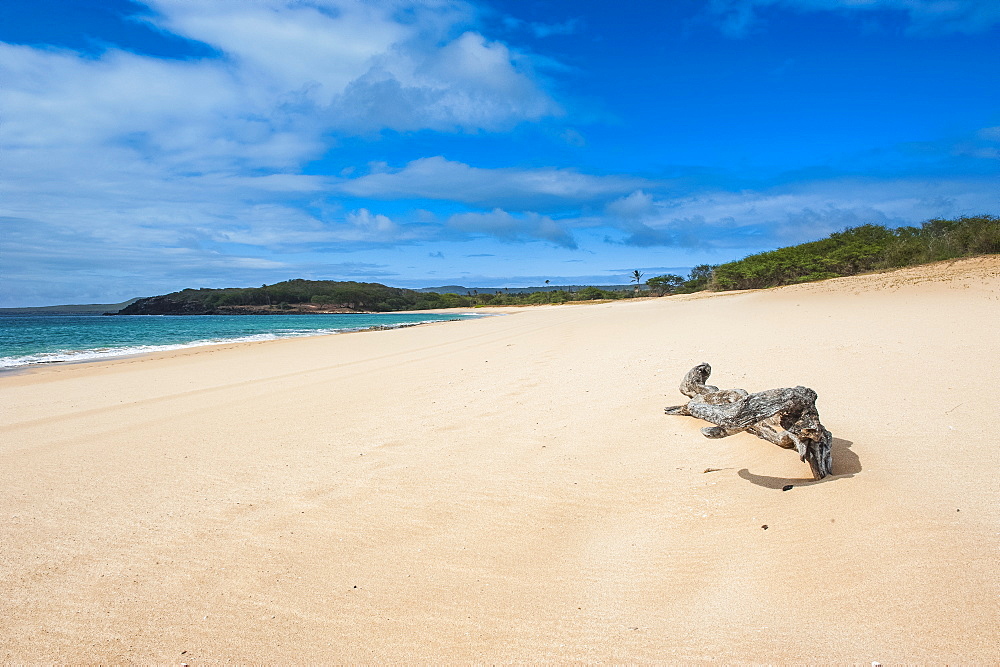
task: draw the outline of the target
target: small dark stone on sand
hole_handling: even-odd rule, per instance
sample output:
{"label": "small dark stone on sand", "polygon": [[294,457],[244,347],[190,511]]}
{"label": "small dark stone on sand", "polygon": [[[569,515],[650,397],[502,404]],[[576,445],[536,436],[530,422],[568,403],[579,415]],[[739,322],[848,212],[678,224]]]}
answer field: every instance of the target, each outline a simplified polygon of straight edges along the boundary
{"label": "small dark stone on sand", "polygon": [[769,526],[766,524],[762,525],[762,529],[767,530]]}
{"label": "small dark stone on sand", "polygon": [[795,487],[795,486],[790,484],[788,485],[783,486],[782,491],[788,491]]}

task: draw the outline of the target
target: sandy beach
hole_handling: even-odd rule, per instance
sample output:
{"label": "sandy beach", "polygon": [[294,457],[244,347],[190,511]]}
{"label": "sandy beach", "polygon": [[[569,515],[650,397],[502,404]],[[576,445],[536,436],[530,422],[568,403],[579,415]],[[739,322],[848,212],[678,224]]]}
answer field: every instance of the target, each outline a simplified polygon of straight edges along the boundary
{"label": "sandy beach", "polygon": [[[488,663],[493,662],[1000,663],[1000,398],[1000,257],[993,256],[770,290],[519,309],[503,316],[395,330],[200,348],[106,362],[45,367],[0,377],[0,661],[7,663]],[[663,414],[663,407],[684,402],[676,387],[686,371],[702,361],[713,365],[712,384],[755,390],[802,385],[815,389],[823,422],[834,435],[833,476],[816,483],[796,454],[746,434],[710,441],[699,433],[706,422]]]}

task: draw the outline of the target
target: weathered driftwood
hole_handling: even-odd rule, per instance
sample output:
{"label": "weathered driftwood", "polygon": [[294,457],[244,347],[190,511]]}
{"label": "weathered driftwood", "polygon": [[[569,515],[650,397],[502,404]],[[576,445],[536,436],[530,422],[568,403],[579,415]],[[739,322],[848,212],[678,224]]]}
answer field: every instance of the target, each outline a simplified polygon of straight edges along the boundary
{"label": "weathered driftwood", "polygon": [[751,394],[742,389],[722,390],[706,383],[711,371],[710,364],[702,363],[690,370],[681,381],[680,391],[691,399],[684,405],[664,408],[667,414],[692,416],[711,422],[716,426],[703,428],[702,433],[709,438],[721,438],[745,431],[785,448],[797,449],[801,460],[808,462],[815,479],[821,479],[832,472],[832,434],[821,425],[815,403],[818,395],[811,389],[800,386],[792,388],[773,389]]}

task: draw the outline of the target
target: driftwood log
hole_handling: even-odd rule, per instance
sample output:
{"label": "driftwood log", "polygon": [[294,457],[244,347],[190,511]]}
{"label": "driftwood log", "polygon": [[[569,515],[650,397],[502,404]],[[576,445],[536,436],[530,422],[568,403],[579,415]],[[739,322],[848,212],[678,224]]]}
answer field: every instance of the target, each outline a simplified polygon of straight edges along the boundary
{"label": "driftwood log", "polygon": [[802,461],[808,461],[815,479],[821,479],[832,473],[832,435],[820,422],[816,404],[817,394],[811,389],[800,386],[792,388],[773,389],[751,394],[742,389],[723,390],[705,383],[712,372],[709,364],[703,363],[690,370],[681,381],[680,392],[690,398],[687,404],[665,408],[666,414],[694,416],[716,425],[700,429],[707,438],[721,438],[745,431],[785,448],[796,449]]}

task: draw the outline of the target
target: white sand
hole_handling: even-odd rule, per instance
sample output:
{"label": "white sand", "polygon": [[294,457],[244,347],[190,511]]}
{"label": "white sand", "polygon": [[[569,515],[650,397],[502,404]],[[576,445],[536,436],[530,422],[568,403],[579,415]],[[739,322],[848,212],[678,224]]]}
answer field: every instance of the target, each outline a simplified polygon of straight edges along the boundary
{"label": "white sand", "polygon": [[[33,663],[378,662],[720,662],[1000,663],[1000,398],[1000,257],[991,257],[766,291],[527,309],[508,316],[396,330],[196,349],[110,362],[52,367],[0,378],[0,661]],[[684,401],[676,387],[686,370],[704,360],[714,365],[713,384],[754,390],[802,384],[817,390],[822,420],[835,436],[834,476],[816,484],[795,454],[745,434],[722,440],[705,440],[696,419],[662,415],[662,407]]]}

